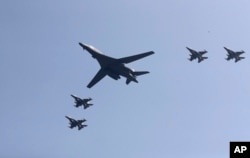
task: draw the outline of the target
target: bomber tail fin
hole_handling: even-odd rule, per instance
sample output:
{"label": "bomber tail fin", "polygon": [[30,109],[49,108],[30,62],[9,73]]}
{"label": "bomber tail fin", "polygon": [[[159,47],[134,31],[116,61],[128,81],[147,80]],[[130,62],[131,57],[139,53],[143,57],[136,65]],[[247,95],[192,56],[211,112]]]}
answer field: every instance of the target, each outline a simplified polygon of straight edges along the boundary
{"label": "bomber tail fin", "polygon": [[132,80],[128,78],[127,77],[126,84],[128,84],[132,81],[136,82],[137,83],[139,82],[136,80],[136,76],[144,75],[145,74],[150,73],[147,71],[136,71],[132,72],[132,73],[134,77],[134,80]]}
{"label": "bomber tail fin", "polygon": [[139,82],[135,79],[136,80],[132,80],[128,78],[127,78],[126,82],[127,86],[131,81],[133,81],[137,83]]}

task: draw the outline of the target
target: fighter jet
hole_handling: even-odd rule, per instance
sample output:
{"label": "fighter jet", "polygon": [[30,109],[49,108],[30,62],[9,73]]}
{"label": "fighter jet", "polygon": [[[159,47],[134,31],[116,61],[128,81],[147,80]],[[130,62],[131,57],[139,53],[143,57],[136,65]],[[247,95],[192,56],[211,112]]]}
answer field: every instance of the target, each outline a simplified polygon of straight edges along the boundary
{"label": "fighter jet", "polygon": [[93,99],[89,97],[90,98],[82,99],[74,95],[70,95],[75,99],[75,105],[74,106],[78,108],[78,107],[83,106],[84,109],[87,109],[88,107],[94,105],[89,102]]}
{"label": "fighter jet", "polygon": [[87,127],[87,125],[81,124],[87,120],[84,119],[80,120],[76,120],[67,116],[64,116],[70,121],[69,125],[70,124],[69,128],[71,128],[71,129],[75,127],[78,127],[78,130],[80,130],[85,127]]}
{"label": "fighter jet", "polygon": [[115,58],[105,55],[100,51],[90,45],[79,43],[79,44],[83,49],[88,51],[92,56],[94,58],[98,61],[101,67],[100,69],[95,76],[90,82],[87,86],[89,88],[93,87],[93,86],[107,75],[112,78],[116,80],[120,79],[120,75],[126,78],[126,84],[128,84],[132,81],[138,83],[137,79],[136,78],[137,76],[142,75],[149,73],[148,71],[136,71],[124,65],[131,62],[132,62],[150,55],[154,54],[154,52],[152,51],[147,52],[140,54],[127,57],[119,58]]}
{"label": "fighter jet", "polygon": [[227,58],[224,58],[229,61],[230,60],[234,58],[235,60],[235,62],[237,62],[242,59],[245,59],[245,57],[240,57],[241,54],[245,53],[243,50],[241,51],[236,52],[229,49],[225,47],[223,48],[227,51],[228,55],[227,53]]}
{"label": "fighter jet", "polygon": [[202,55],[208,52],[206,50],[202,51],[196,51],[187,47],[186,47],[190,52],[191,53],[190,56],[189,60],[191,61],[197,58],[198,59],[198,63],[199,63],[205,59],[209,58],[207,57],[203,57]]}

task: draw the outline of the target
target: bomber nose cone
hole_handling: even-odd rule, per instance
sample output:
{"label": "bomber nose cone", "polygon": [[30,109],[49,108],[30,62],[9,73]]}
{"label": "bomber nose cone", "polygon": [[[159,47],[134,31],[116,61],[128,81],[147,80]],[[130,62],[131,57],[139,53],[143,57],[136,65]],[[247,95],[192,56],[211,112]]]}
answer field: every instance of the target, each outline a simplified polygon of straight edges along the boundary
{"label": "bomber nose cone", "polygon": [[79,45],[84,49],[88,50],[90,48],[89,45],[85,44],[83,44],[79,42]]}
{"label": "bomber nose cone", "polygon": [[85,44],[83,44],[79,42],[79,44],[83,49],[87,49],[89,47]]}

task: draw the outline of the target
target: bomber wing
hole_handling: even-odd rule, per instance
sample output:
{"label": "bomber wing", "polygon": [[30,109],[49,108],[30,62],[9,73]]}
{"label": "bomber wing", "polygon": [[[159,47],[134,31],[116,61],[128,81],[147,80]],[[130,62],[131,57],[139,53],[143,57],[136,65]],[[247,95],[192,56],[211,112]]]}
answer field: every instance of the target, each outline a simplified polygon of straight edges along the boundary
{"label": "bomber wing", "polygon": [[155,53],[152,51],[148,51],[150,52],[147,52],[135,55],[127,57],[125,57],[118,59],[119,62],[124,63],[129,63],[140,59],[153,54]]}
{"label": "bomber wing", "polygon": [[93,86],[108,74],[102,69],[100,69],[95,76],[87,86],[89,88],[91,88]]}

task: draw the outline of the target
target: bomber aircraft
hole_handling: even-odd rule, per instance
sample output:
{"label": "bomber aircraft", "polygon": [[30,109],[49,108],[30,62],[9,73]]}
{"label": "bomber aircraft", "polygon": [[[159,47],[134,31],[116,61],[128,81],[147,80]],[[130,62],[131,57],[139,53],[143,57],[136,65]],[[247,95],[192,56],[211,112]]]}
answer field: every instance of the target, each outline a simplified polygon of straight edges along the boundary
{"label": "bomber aircraft", "polygon": [[78,107],[83,106],[84,109],[87,109],[88,107],[94,105],[89,102],[93,99],[89,97],[90,98],[82,99],[74,95],[70,95],[75,99],[75,105],[73,106]]}
{"label": "bomber aircraft", "polygon": [[241,54],[245,53],[243,50],[241,51],[236,52],[229,49],[225,47],[223,48],[227,51],[228,55],[227,53],[227,58],[224,58],[229,61],[229,60],[234,59],[235,59],[235,62],[237,62],[242,59],[245,59],[245,57],[240,57]]}
{"label": "bomber aircraft", "polygon": [[126,84],[128,84],[132,81],[138,83],[137,79],[136,78],[137,76],[142,75],[149,73],[148,71],[136,71],[124,65],[131,62],[132,62],[150,55],[154,54],[154,52],[152,51],[147,52],[127,57],[119,58],[115,58],[105,55],[100,51],[90,45],[79,43],[79,44],[83,49],[88,51],[92,56],[94,58],[98,61],[101,67],[100,69],[94,77],[87,86],[89,88],[93,87],[93,86],[107,75],[112,78],[116,80],[120,79],[120,75],[126,78]]}
{"label": "bomber aircraft", "polygon": [[198,59],[198,63],[199,63],[205,59],[209,58],[207,57],[203,57],[202,55],[208,52],[206,50],[202,51],[196,51],[187,47],[186,47],[190,52],[191,53],[190,56],[189,60],[191,61],[197,58]]}
{"label": "bomber aircraft", "polygon": [[66,116],[65,117],[70,121],[69,125],[70,124],[69,128],[71,128],[71,129],[75,127],[78,127],[78,130],[80,130],[88,125],[83,124],[81,124],[87,120],[84,119],[80,120],[76,120],[70,117]]}

